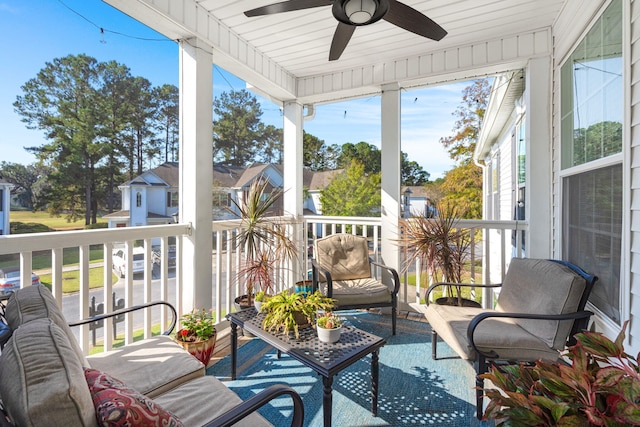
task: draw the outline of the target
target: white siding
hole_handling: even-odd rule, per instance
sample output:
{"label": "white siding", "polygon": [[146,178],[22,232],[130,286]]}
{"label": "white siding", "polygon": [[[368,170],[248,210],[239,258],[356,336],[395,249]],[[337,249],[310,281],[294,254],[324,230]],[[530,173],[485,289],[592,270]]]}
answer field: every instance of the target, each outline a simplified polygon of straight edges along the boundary
{"label": "white siding", "polygon": [[629,116],[630,124],[631,155],[629,164],[631,169],[630,198],[631,213],[630,217],[629,274],[630,287],[629,294],[629,316],[630,324],[628,330],[629,343],[632,348],[627,350],[632,354],[640,350],[640,248],[638,244],[640,240],[640,207],[638,203],[640,199],[640,147],[640,116],[639,112],[640,104],[640,54],[640,28],[640,1],[634,0],[630,4],[631,19],[630,32],[630,62],[631,66],[630,75],[630,112]]}

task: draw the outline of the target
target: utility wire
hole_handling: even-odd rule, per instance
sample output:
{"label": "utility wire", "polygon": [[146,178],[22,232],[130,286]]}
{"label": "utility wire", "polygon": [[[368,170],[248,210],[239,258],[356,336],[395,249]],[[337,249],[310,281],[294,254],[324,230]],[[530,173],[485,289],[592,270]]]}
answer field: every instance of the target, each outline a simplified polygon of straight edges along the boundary
{"label": "utility wire", "polygon": [[102,35],[106,32],[130,38],[144,41],[165,42],[172,42],[174,41],[169,39],[163,38],[149,38],[134,36],[124,33],[108,29],[100,26],[69,6],[61,0],[58,0],[59,3],[67,9],[98,29],[99,29]]}

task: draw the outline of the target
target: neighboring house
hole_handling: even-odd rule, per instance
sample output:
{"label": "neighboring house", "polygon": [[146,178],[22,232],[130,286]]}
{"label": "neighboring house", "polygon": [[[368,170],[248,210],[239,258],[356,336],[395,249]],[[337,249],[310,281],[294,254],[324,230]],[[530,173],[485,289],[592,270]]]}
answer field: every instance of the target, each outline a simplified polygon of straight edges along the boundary
{"label": "neighboring house", "polygon": [[[122,193],[122,210],[105,215],[110,228],[119,227],[165,224],[172,223],[179,210],[179,171],[177,162],[167,162],[134,178],[118,187]],[[240,206],[249,187],[258,177],[267,178],[273,187],[283,187],[283,174],[281,165],[258,164],[247,167],[225,166],[215,164],[213,168],[212,199],[212,220],[221,220],[237,218],[237,202]],[[320,172],[305,171],[303,182],[309,193],[304,205],[305,214],[322,214],[322,209],[319,200],[319,194],[341,170]],[[282,214],[282,200],[274,209],[273,215]]]}
{"label": "neighboring house", "polygon": [[109,228],[166,224],[173,222],[173,215],[178,213],[178,204],[179,196],[178,187],[179,183],[178,170],[178,162],[168,162],[140,175],[118,187],[122,193],[122,210],[108,214],[103,217],[108,220]]}
{"label": "neighboring house", "polygon": [[15,186],[2,178],[0,178],[0,235],[6,235],[10,234],[10,209],[11,191]]}
{"label": "neighboring house", "polygon": [[402,217],[407,218],[413,216],[423,216],[433,218],[436,214],[435,206],[431,199],[429,198],[427,189],[423,186],[408,186],[403,188],[402,197],[403,202],[402,205]]}
{"label": "neighboring house", "polygon": [[320,192],[326,188],[334,177],[343,172],[343,168],[338,170],[324,171],[320,171],[316,172],[308,170],[304,170],[303,177],[303,186],[308,192],[308,197],[304,200],[303,209],[305,210],[305,214],[313,214],[322,215],[322,206],[320,200]]}

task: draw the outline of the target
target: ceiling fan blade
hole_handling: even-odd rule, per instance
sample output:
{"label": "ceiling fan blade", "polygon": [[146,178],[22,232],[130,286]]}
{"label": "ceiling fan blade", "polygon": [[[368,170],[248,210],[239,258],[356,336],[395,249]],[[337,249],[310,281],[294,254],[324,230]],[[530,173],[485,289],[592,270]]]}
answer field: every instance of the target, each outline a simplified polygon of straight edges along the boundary
{"label": "ceiling fan blade", "polygon": [[418,11],[396,0],[388,0],[389,4],[389,9],[383,19],[393,24],[406,30],[427,38],[438,41],[447,35],[447,31],[435,22]]}
{"label": "ceiling fan blade", "polygon": [[339,59],[351,38],[356,28],[355,26],[350,25],[339,22],[334,35],[331,45],[329,57],[329,61],[331,61]]}
{"label": "ceiling fan blade", "polygon": [[246,11],[243,13],[248,17],[275,14],[284,12],[307,9],[324,6],[332,5],[333,0],[289,0],[261,7]]}

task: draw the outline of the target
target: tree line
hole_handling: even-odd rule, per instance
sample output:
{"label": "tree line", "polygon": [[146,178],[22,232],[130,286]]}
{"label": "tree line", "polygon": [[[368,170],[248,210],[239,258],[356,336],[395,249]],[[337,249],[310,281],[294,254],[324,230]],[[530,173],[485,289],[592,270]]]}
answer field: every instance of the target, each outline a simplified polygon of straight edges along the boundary
{"label": "tree line", "polygon": [[[128,67],[115,61],[102,62],[83,54],[54,59],[22,86],[22,94],[17,96],[14,107],[28,128],[44,131],[46,141],[42,146],[25,148],[36,155],[37,163],[25,166],[6,162],[0,163],[0,175],[16,185],[15,192],[23,204],[34,209],[44,209],[72,220],[84,217],[86,224],[95,223],[100,210],[111,212],[119,206],[117,186],[161,162],[178,160],[178,88],[167,84],[155,87],[145,78],[132,75]],[[331,215],[375,215],[379,210],[381,150],[365,142],[328,145],[319,137],[303,132],[303,161],[305,167],[315,171],[342,169],[346,171],[324,193],[328,206],[342,207],[337,211],[325,213]],[[282,129],[262,123],[262,109],[255,95],[243,89],[223,93],[214,99],[212,129],[213,161],[224,165],[247,166],[253,163],[282,164]],[[488,97],[488,85],[486,81],[470,86],[456,114],[460,116],[455,135],[440,140],[460,165],[443,180],[429,182],[430,174],[402,152],[402,185],[427,185],[434,195],[442,193],[470,196],[469,185],[481,192],[481,173],[472,169],[471,158],[481,119]],[[344,188],[360,188],[359,192],[344,191]],[[463,202],[482,205],[479,193],[476,202]]]}
{"label": "tree line", "polygon": [[[146,163],[158,157],[166,161],[176,159],[178,138],[178,88],[172,85],[153,86],[147,79],[133,75],[128,67],[115,61],[101,62],[89,56],[81,54],[58,58],[46,63],[36,76],[26,82],[13,105],[27,127],[43,131],[47,141],[41,146],[25,148],[36,155],[38,165],[19,171],[29,175],[40,174],[39,178],[30,177],[25,183],[44,178],[39,187],[25,190],[33,208],[46,208],[53,214],[64,214],[72,221],[84,216],[86,224],[95,223],[99,209],[113,210],[119,198],[115,190],[120,183],[143,172]],[[18,172],[19,167],[3,163],[3,174],[7,175],[6,168]]]}

